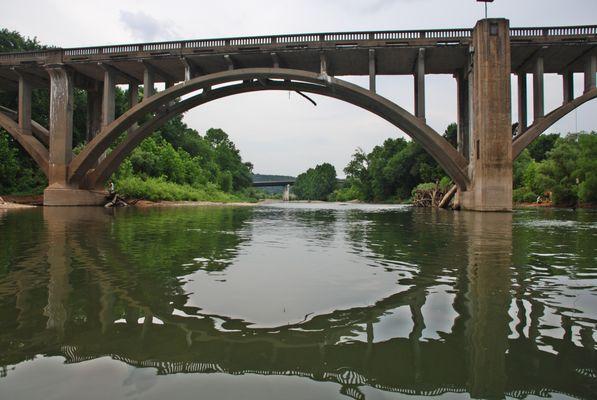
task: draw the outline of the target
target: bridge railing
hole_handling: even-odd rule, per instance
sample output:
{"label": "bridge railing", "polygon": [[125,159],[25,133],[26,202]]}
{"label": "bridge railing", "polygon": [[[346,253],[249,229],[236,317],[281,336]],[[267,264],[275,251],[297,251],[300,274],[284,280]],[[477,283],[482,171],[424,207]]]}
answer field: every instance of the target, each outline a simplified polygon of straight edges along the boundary
{"label": "bridge railing", "polygon": [[[199,53],[243,49],[248,49],[252,47],[273,46],[290,48],[300,46],[324,47],[345,44],[379,46],[404,43],[408,44],[414,41],[420,41],[442,43],[469,39],[472,35],[472,29],[466,28],[453,29],[352,32],[335,32],[224,38],[130,44],[45,50],[28,52],[0,53],[0,65],[18,65],[24,63],[68,62],[90,58],[138,56],[151,56],[157,53],[177,55],[195,52]],[[535,27],[510,28],[510,36],[518,40],[539,38],[576,37],[597,36],[597,25],[585,26]]]}

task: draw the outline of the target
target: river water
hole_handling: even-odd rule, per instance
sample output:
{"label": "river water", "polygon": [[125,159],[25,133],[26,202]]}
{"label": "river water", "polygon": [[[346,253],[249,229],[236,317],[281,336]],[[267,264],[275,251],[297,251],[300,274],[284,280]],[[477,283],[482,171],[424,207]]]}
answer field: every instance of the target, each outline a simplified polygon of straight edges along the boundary
{"label": "river water", "polygon": [[500,213],[451,212],[396,206],[325,204],[275,204],[255,207],[202,207],[131,209],[44,208],[0,213],[0,399],[383,399],[435,397],[445,399],[476,398],[597,398],[597,212],[540,209]]}

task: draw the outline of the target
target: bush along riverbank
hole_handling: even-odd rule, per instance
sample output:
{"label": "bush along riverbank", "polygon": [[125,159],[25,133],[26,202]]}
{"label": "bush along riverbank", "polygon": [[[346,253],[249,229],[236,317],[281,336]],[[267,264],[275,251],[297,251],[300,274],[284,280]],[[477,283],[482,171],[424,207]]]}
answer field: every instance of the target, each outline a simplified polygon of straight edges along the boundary
{"label": "bush along riverbank", "polygon": [[207,183],[203,185],[193,186],[186,184],[179,184],[170,182],[163,178],[148,178],[144,179],[135,176],[131,176],[116,180],[115,185],[116,192],[121,196],[130,199],[140,199],[154,201],[200,201],[226,203],[235,202],[258,202],[260,195],[249,189],[235,193],[228,193],[223,191],[216,185],[212,183]]}
{"label": "bush along riverbank", "polygon": [[[293,189],[298,198],[307,200],[354,201],[385,203],[409,203],[423,207],[436,207],[447,206],[448,200],[455,190],[452,182],[434,160],[416,143],[399,138],[389,139],[368,154],[358,148],[344,171],[347,179],[341,183],[336,180],[335,171],[331,165],[324,163],[299,175]],[[513,163],[513,200],[516,206],[531,204],[556,207],[593,208],[597,205],[597,132],[580,132],[561,135],[557,133],[542,135],[527,147]],[[455,147],[456,125],[452,123],[445,131],[444,137]]]}

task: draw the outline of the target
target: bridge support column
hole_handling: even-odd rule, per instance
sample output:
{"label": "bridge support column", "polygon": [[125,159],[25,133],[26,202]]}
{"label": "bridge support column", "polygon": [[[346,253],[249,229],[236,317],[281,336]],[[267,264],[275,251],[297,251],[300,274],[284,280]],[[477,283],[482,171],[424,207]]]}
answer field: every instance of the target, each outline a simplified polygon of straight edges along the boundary
{"label": "bridge support column", "polygon": [[415,71],[414,75],[415,85],[414,93],[415,97],[415,116],[425,121],[425,49],[420,47],[417,57],[415,65]]}
{"label": "bridge support column", "polygon": [[585,73],[584,77],[585,85],[584,91],[585,93],[592,89],[596,87],[597,60],[597,55],[591,55],[587,60],[585,66]]}
{"label": "bridge support column", "polygon": [[108,125],[114,120],[115,116],[115,92],[116,88],[115,83],[115,74],[110,69],[106,69],[104,73],[103,90],[102,104],[101,125],[102,129]]}
{"label": "bridge support column", "polygon": [[155,85],[155,73],[153,69],[149,65],[144,64],[143,89],[144,91],[143,96],[143,100],[145,100],[152,96],[155,92],[154,83]]}
{"label": "bridge support column", "polygon": [[370,90],[375,93],[376,91],[376,63],[375,50],[370,48],[369,53],[369,90]]}
{"label": "bridge support column", "polygon": [[566,72],[562,74],[563,86],[563,104],[565,104],[573,100],[574,98],[574,86],[573,73],[571,72]]}
{"label": "bridge support column", "polygon": [[49,156],[49,187],[67,187],[67,167],[72,158],[73,107],[73,86],[72,77],[68,71],[62,66],[53,66],[47,69],[51,78],[50,98],[49,133],[50,133]]}
{"label": "bridge support column", "polygon": [[94,205],[104,204],[105,200],[105,193],[96,191],[80,190],[73,187],[68,183],[68,165],[72,158],[73,108],[73,81],[70,72],[60,64],[47,67],[51,82],[50,89],[50,113],[49,117],[50,123],[49,164],[49,185],[44,191],[44,205],[49,206]]}
{"label": "bridge support column", "polygon": [[521,72],[517,74],[518,92],[517,90],[518,112],[518,134],[520,134],[527,130],[527,91],[527,80],[525,72]]}
{"label": "bridge support column", "polygon": [[470,157],[470,141],[469,143],[470,135],[470,87],[469,89],[470,81],[468,71],[462,70],[456,75],[457,83],[457,117],[458,121],[457,132],[457,144],[459,153],[463,155],[468,160]]}
{"label": "bridge support column", "polygon": [[87,90],[87,125],[86,138],[87,142],[93,139],[101,129],[102,100],[102,89],[98,86],[92,90]]}
{"label": "bridge support column", "polygon": [[461,190],[459,200],[461,208],[482,211],[510,211],[512,207],[512,146],[511,123],[510,55],[509,22],[505,19],[485,19],[477,22],[473,32],[473,47],[474,45],[472,83],[472,130],[470,134],[472,150],[469,165],[469,172],[471,176],[471,183],[465,192]]}
{"label": "bridge support column", "polygon": [[129,109],[137,105],[139,101],[138,97],[139,93],[139,88],[138,84],[134,83],[129,83],[128,99],[128,103]]}
{"label": "bridge support column", "polygon": [[21,74],[19,74],[19,82],[18,87],[19,91],[18,98],[18,123],[24,135],[25,134],[31,135],[31,128],[32,124],[31,119],[31,93],[32,95],[31,83]]}
{"label": "bridge support column", "polygon": [[534,120],[544,117],[544,63],[542,57],[538,57],[535,63],[533,74],[533,98]]}

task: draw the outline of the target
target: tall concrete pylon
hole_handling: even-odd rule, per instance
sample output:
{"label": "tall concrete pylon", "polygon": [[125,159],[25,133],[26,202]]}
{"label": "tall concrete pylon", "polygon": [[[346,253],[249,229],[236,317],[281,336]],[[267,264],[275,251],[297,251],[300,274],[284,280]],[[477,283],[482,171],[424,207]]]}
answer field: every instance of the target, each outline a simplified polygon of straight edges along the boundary
{"label": "tall concrete pylon", "polygon": [[511,119],[511,82],[510,77],[511,65],[509,23],[507,19],[485,19],[477,22],[473,31],[472,52],[472,66],[469,78],[472,83],[469,87],[471,101],[468,109],[470,128],[467,133],[469,137],[468,143],[470,188],[459,192],[458,202],[463,209],[482,211],[512,211],[512,142]]}

